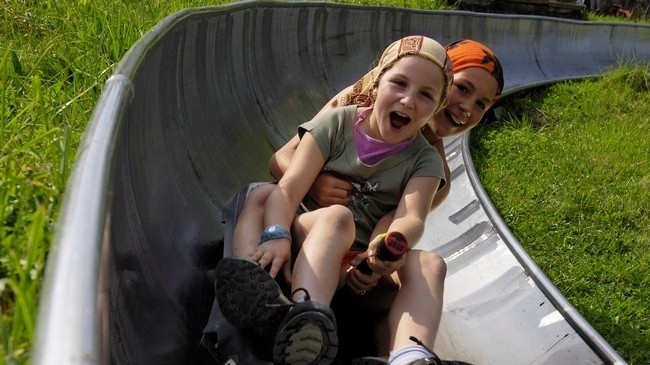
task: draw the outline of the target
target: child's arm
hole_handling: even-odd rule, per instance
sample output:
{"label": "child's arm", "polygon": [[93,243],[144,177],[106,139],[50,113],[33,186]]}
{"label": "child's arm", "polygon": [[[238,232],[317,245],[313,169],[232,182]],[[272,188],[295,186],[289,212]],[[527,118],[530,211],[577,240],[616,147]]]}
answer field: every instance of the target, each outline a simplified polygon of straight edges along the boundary
{"label": "child's arm", "polygon": [[[393,219],[388,228],[385,232],[398,231],[405,235],[411,247],[417,243],[423,234],[425,221],[440,182],[440,178],[434,177],[415,177],[410,179],[401,198]],[[404,264],[405,260],[402,259],[392,263],[382,263],[374,257],[377,245],[381,239],[375,237],[370,243],[367,251],[369,264],[376,273],[383,275],[389,274]]]}
{"label": "child's arm", "polygon": [[297,134],[271,156],[268,167],[270,172],[273,177],[277,179],[281,179],[288,167],[294,154],[297,147],[300,141],[298,134]]}
{"label": "child's arm", "polygon": [[[324,207],[336,204],[344,205],[348,205],[350,201],[350,193],[352,189],[352,184],[348,181],[339,178],[329,173],[323,172],[317,176],[308,193],[318,205]],[[296,135],[275,153],[271,158],[269,164],[269,170],[276,179],[282,178],[292,159],[299,141],[298,135]]]}
{"label": "child's arm", "polygon": [[[306,132],[300,141],[290,165],[267,200],[264,213],[264,226],[269,227],[278,225],[286,231],[290,231],[298,206],[316,177],[323,168],[325,159],[314,138],[310,133]],[[280,237],[263,242],[254,254],[253,259],[259,262],[262,267],[271,266],[269,272],[274,278],[284,264],[290,262],[290,240]]]}
{"label": "child's arm", "polygon": [[387,232],[394,231],[399,231],[407,237],[409,243],[413,245],[418,242],[421,237],[424,230],[424,223],[437,189],[440,183],[440,178],[434,177],[415,177],[410,179],[401,198],[393,220]]}
{"label": "child's arm", "polygon": [[[330,174],[323,173],[316,178],[309,191],[310,195],[319,206],[328,206],[336,204],[348,205],[350,201],[350,192],[352,189],[350,182],[340,179]],[[290,164],[300,140],[297,134],[271,156],[268,167],[269,171],[274,178],[281,179]],[[340,92],[329,101],[316,115],[317,116],[332,108],[332,104],[342,96],[351,91],[352,85]]]}

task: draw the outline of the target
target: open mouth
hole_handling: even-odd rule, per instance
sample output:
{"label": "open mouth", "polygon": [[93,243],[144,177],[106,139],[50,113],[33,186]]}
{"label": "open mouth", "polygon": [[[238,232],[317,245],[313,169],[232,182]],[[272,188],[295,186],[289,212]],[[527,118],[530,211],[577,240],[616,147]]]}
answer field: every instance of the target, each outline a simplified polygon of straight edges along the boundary
{"label": "open mouth", "polygon": [[392,112],[391,111],[390,116],[391,125],[393,128],[400,129],[411,122],[411,118],[408,117],[400,114],[396,112]]}
{"label": "open mouth", "polygon": [[446,119],[448,120],[451,125],[458,127],[462,127],[463,124],[456,122],[456,121],[452,114],[445,110]]}

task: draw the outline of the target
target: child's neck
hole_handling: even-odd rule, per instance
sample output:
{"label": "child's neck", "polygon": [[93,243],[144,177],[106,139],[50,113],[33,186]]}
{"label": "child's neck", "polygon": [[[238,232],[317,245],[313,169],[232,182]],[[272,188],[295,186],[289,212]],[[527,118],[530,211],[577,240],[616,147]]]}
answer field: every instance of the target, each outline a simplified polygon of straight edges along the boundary
{"label": "child's neck", "polygon": [[[357,124],[365,133],[373,138],[377,139],[373,130],[372,129],[373,122],[375,117],[372,112],[374,107],[370,106],[371,107],[362,107],[358,109]],[[376,121],[374,124],[376,125]]]}

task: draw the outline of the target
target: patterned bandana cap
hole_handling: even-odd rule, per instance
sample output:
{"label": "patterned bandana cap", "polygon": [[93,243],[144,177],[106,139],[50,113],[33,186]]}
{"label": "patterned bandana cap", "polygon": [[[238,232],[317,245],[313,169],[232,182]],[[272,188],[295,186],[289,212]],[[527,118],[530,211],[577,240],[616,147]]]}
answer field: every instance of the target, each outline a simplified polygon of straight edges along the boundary
{"label": "patterned bandana cap", "polygon": [[374,103],[373,91],[377,85],[381,76],[401,58],[408,55],[416,55],[427,59],[431,61],[442,69],[444,74],[444,85],[442,93],[441,102],[435,113],[444,107],[444,101],[451,87],[453,80],[453,75],[450,61],[444,48],[437,42],[432,39],[422,36],[409,36],[394,42],[387,47],[380,58],[378,66],[365,75],[353,85],[353,89],[334,102],[332,106],[341,106],[355,104],[362,106],[369,106]]}
{"label": "patterned bandana cap", "polygon": [[504,85],[503,71],[499,61],[495,54],[486,46],[478,42],[471,40],[461,40],[451,44],[446,47],[447,51],[452,63],[453,72],[456,73],[464,69],[472,67],[478,67],[487,71],[497,80],[498,88],[495,99],[500,96]]}

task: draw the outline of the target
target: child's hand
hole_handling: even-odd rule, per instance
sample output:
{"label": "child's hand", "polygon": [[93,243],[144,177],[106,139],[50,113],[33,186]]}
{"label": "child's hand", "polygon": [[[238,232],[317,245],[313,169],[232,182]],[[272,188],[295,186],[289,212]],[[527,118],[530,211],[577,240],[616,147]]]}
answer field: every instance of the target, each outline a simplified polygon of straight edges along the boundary
{"label": "child's hand", "polygon": [[378,259],[374,256],[370,259],[374,259],[375,263],[373,270],[377,273],[384,275],[389,275],[398,270],[405,265],[406,261],[406,255],[404,255],[395,261],[382,261]]}
{"label": "child's hand", "polygon": [[352,185],[350,182],[337,177],[329,173],[322,173],[317,176],[309,191],[309,194],[319,206],[325,207],[337,204],[347,206],[350,202],[350,193],[352,189]]}
{"label": "child's hand", "polygon": [[290,262],[291,257],[290,242],[286,239],[281,238],[277,239],[271,240],[265,242],[258,247],[256,251],[252,254],[251,258],[255,261],[259,263],[261,267],[266,268],[270,266],[268,270],[270,275],[274,278],[283,267],[285,268],[284,276],[286,277],[288,273],[285,271],[289,269],[289,265],[284,265]]}
{"label": "child's hand", "polygon": [[395,261],[382,261],[377,258],[373,252],[372,256],[368,256],[368,264],[374,273],[381,275],[389,275],[398,270],[405,265],[406,261],[406,255],[401,256],[400,258]]}
{"label": "child's hand", "polygon": [[[352,291],[360,295],[364,295],[368,291],[374,288],[378,283],[381,275],[374,273],[370,275],[366,275],[362,273],[358,270],[351,270],[353,269],[347,271],[345,285]],[[356,257],[358,258],[362,255],[365,258],[366,253],[364,253]]]}
{"label": "child's hand", "polygon": [[[371,241],[366,252],[367,256],[367,262],[370,268],[376,273],[380,275],[389,275],[398,270],[405,265],[406,261],[406,255],[403,255],[398,259],[394,261],[384,260],[386,261],[379,260],[376,255],[378,245],[379,245],[383,238],[383,237],[378,235]],[[359,255],[350,263],[354,266],[358,265],[361,261],[360,259],[357,263],[357,259],[362,255]]]}

